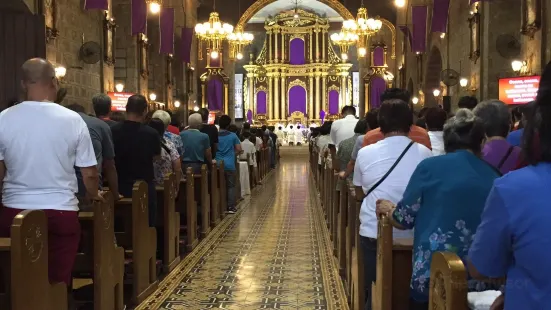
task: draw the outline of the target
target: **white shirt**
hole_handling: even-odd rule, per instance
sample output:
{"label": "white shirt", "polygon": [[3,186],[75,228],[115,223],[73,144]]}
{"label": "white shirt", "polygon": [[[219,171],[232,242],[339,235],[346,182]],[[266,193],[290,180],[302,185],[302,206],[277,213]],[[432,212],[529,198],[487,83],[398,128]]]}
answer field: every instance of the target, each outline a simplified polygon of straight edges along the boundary
{"label": "white shirt", "polygon": [[337,147],[342,141],[347,139],[353,136],[355,127],[358,121],[356,117],[352,115],[349,115],[344,118],[336,121],[332,123],[331,130],[331,134],[330,132],[331,139]]}
{"label": "white shirt", "polygon": [[322,161],[325,150],[327,149],[329,144],[331,144],[331,139],[329,135],[322,135],[320,136],[319,136],[316,143],[319,153],[318,164],[322,165]]}
{"label": "white shirt", "polygon": [[263,142],[261,138],[257,136],[256,135],[255,141],[256,141],[255,145],[256,149],[256,151],[260,151],[262,147]]}
{"label": "white shirt", "polygon": [[442,155],[446,154],[444,145],[443,132],[444,131],[428,131],[428,134],[430,139],[432,150],[433,155],[435,156]]}
{"label": "white shirt", "polygon": [[295,142],[298,143],[302,143],[303,138],[302,127],[301,129],[297,129],[294,134],[295,134]]}
{"label": "white shirt", "polygon": [[3,189],[3,204],[7,207],[19,209],[49,209],[67,211],[78,211],[78,201],[75,195],[77,191],[77,180],[74,167],[89,167],[96,166],[97,162],[88,129],[82,117],[77,113],[55,103],[47,102],[31,102],[27,101],[12,107],[0,113],[0,160],[3,160],[7,169]]}
{"label": "white shirt", "polygon": [[255,159],[256,152],[256,148],[254,144],[247,139],[245,139],[245,140],[241,142],[241,147],[242,145],[243,152],[240,156],[241,161],[242,160],[247,160],[247,154],[249,154],[249,158],[248,165],[252,165],[257,168],[257,163]]}
{"label": "white shirt", "polygon": [[[373,238],[377,238],[376,200],[380,199],[385,199],[397,204],[401,199],[411,176],[419,163],[424,159],[432,156],[431,150],[420,144],[414,143],[399,163],[387,178],[371,193],[362,202],[360,213],[360,235],[366,237]],[[374,144],[364,147],[359,151],[355,166],[353,182],[355,186],[362,186],[364,194],[384,176],[407,146],[411,141],[408,137],[402,136],[395,136],[386,138]],[[413,237],[411,230],[406,232],[395,230],[394,236],[397,238]]]}

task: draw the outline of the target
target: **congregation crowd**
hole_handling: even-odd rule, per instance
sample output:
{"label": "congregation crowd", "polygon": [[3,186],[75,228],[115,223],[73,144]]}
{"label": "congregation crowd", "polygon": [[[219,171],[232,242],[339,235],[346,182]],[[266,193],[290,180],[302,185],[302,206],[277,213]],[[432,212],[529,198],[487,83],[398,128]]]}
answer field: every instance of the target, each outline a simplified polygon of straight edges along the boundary
{"label": "congregation crowd", "polygon": [[319,155],[318,168],[321,173],[324,156],[330,156],[330,147],[336,147],[340,182],[348,182],[349,188],[356,188],[365,194],[359,214],[360,224],[359,231],[364,270],[366,297],[365,309],[372,309],[372,283],[376,281],[378,221],[382,216],[387,217],[394,228],[394,239],[413,238],[412,269],[410,288],[410,310],[429,309],[430,260],[435,252],[446,251],[455,253],[462,259],[469,272],[468,291],[493,291],[497,293],[488,305],[489,309],[548,309],[551,304],[551,274],[547,266],[549,257],[551,212],[549,208],[551,175],[551,64],[544,71],[536,101],[512,109],[500,100],[487,100],[479,103],[475,97],[462,97],[457,104],[459,108],[453,115],[440,107],[424,108],[416,114],[410,105],[410,93],[398,88],[387,89],[381,96],[381,107],[369,111],[360,121],[355,117],[356,109],[346,105],[342,110],[342,118],[333,122],[327,120],[320,128],[313,128],[310,140]]}

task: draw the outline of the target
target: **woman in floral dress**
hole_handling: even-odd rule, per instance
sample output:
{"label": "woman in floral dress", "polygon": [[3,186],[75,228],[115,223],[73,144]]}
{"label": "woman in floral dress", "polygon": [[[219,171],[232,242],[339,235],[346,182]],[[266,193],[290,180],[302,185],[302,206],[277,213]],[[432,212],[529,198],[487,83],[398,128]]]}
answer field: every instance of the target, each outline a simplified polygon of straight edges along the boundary
{"label": "woman in floral dress", "polygon": [[[411,309],[428,309],[430,269],[432,254],[438,251],[454,252],[465,261],[479,223],[486,199],[495,179],[499,176],[499,172],[480,158],[482,144],[485,137],[483,125],[469,110],[461,109],[444,126],[444,142],[446,155],[425,159],[418,165],[411,178],[400,202],[396,205],[386,199],[377,201],[377,215],[387,214],[396,228],[403,229],[414,229],[413,270],[411,281]],[[478,282],[469,280],[470,290],[478,290],[483,289]]]}
{"label": "woman in floral dress", "polygon": [[165,175],[166,177],[169,173],[173,173],[177,176],[180,176],[182,172],[181,167],[180,157],[178,152],[175,146],[171,141],[165,140],[164,135],[165,130],[164,127],[164,123],[160,119],[154,118],[149,121],[149,126],[156,130],[158,132],[161,139],[161,157],[154,159],[154,181],[157,186],[163,186]]}

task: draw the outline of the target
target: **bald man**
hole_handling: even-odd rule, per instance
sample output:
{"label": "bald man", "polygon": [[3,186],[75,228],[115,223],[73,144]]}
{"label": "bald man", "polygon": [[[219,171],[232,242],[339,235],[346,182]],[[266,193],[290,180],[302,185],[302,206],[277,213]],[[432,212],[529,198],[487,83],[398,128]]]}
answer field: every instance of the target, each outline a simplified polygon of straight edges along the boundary
{"label": "bald man", "polygon": [[182,159],[183,167],[183,171],[186,171],[188,167],[192,168],[194,174],[199,174],[201,171],[201,167],[205,162],[210,163],[212,162],[212,150],[209,135],[200,131],[201,127],[204,126],[201,114],[198,113],[194,113],[189,116],[188,121],[189,129],[180,133],[181,140],[184,141],[184,153]]}
{"label": "bald man", "polygon": [[13,218],[23,210],[44,210],[48,220],[49,278],[51,283],[64,282],[69,285],[80,237],[80,227],[78,219],[77,181],[74,166],[81,169],[88,196],[92,199],[101,199],[98,193],[99,182],[96,158],[87,126],[78,114],[55,103],[58,89],[58,84],[53,66],[44,59],[31,59],[23,64],[21,85],[26,100],[0,113],[0,185],[3,189],[2,202],[3,206],[0,210],[0,236],[5,237],[9,236]]}

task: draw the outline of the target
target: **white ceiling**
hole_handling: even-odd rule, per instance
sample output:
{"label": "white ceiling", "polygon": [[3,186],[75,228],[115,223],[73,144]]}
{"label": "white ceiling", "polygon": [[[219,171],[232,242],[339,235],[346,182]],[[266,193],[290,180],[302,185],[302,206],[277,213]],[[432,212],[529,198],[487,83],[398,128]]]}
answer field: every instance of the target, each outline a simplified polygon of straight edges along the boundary
{"label": "white ceiling", "polygon": [[[259,11],[250,19],[248,23],[264,23],[267,17],[272,16],[284,11],[291,10],[295,8],[295,1],[291,0],[278,0],[263,8]],[[338,22],[343,21],[343,18],[334,10],[330,7],[316,0],[299,0],[299,8],[308,11],[315,12],[321,16],[325,15],[331,22]]]}

